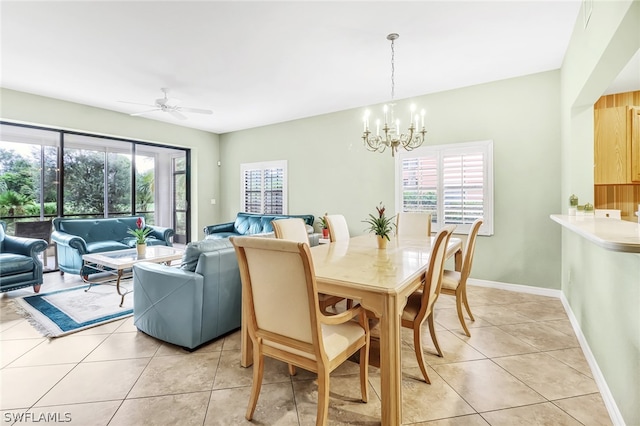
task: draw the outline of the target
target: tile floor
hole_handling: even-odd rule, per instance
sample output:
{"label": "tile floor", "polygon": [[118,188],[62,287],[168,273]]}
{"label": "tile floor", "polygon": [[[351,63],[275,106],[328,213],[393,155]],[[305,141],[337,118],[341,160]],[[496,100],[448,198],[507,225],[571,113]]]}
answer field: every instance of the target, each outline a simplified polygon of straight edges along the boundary
{"label": "tile floor", "polygon": [[[3,424],[46,424],[99,425],[229,425],[250,424],[244,418],[253,371],[239,366],[240,339],[238,331],[191,353],[138,332],[130,318],[52,340],[41,337],[29,323],[11,309],[11,299],[33,293],[30,288],[2,294],[0,298],[0,409]],[[476,321],[469,324],[472,335],[469,339],[462,332],[457,319],[453,297],[441,296],[436,305],[436,318],[439,340],[446,357],[437,357],[426,328],[425,346],[432,385],[423,382],[415,358],[410,331],[403,329],[403,425],[610,425],[610,420],[589,368],[561,304],[558,299],[473,286],[468,292]],[[253,423],[261,425],[314,425],[317,395],[313,375],[300,369],[295,377],[289,377],[286,364],[267,359],[264,381]],[[359,402],[358,366],[348,361],[332,374],[329,425],[376,425],[380,423],[380,378],[378,369],[370,366],[370,401],[366,404]],[[78,285],[77,277],[46,273],[43,290]]]}

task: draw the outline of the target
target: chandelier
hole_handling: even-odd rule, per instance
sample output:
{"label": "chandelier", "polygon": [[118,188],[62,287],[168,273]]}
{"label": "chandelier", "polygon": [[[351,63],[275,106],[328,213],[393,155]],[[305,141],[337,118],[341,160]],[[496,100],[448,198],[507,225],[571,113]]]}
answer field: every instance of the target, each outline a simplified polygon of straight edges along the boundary
{"label": "chandelier", "polygon": [[[421,146],[424,141],[426,132],[424,124],[424,118],[425,112],[423,108],[420,115],[415,114],[416,109],[415,105],[411,105],[410,110],[409,125],[406,134],[401,132],[400,124],[400,120],[395,118],[394,111],[394,107],[395,83],[394,78],[395,70],[394,57],[395,53],[394,48],[394,41],[400,37],[395,33],[391,33],[386,38],[391,41],[391,102],[383,106],[384,122],[382,129],[380,128],[381,123],[379,119],[376,120],[376,136],[372,136],[369,126],[369,111],[367,110],[364,117],[364,129],[362,138],[365,146],[369,151],[376,151],[383,152],[388,146],[391,150],[392,156],[394,156],[400,146],[409,151]],[[379,134],[381,129],[383,134]]]}

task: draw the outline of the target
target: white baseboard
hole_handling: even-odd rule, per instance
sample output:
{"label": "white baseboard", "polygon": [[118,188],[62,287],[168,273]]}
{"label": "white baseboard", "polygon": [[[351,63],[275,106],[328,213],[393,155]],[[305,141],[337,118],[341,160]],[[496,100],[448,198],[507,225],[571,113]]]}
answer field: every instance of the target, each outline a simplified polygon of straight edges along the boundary
{"label": "white baseboard", "polygon": [[568,316],[586,359],[592,371],[594,378],[602,397],[612,422],[615,426],[625,426],[625,422],[619,410],[612,394],[600,369],[590,348],[575,316],[564,294],[565,293],[561,293],[561,301]]}
{"label": "white baseboard", "polygon": [[468,278],[467,285],[491,288],[504,290],[545,296],[559,298],[563,305],[584,355],[590,367],[599,390],[612,422],[616,426],[625,426],[624,420],[619,410],[611,392],[590,348],[575,316],[564,294],[561,290],[542,288],[524,285],[513,284],[491,281],[474,279]]}
{"label": "white baseboard", "polygon": [[550,289],[524,285],[504,283],[500,282],[468,278],[467,283],[468,285],[493,288],[523,293],[539,295],[550,297],[560,298],[562,293],[561,290]]}

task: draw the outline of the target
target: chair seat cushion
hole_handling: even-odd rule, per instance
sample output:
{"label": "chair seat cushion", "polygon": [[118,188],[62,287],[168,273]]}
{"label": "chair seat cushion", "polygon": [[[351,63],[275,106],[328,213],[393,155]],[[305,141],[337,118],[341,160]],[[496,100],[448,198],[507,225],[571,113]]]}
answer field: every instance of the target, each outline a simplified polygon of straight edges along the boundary
{"label": "chair seat cushion", "polygon": [[21,273],[33,271],[35,265],[31,257],[18,254],[8,253],[0,253],[0,275],[5,276]]}
{"label": "chair seat cushion", "polygon": [[237,236],[240,234],[233,232],[216,232],[218,233],[211,234],[206,236],[205,239],[208,240],[223,239],[228,238],[233,236]]}
{"label": "chair seat cushion", "polygon": [[451,290],[455,291],[460,283],[461,276],[460,272],[457,271],[445,270],[443,274],[442,283],[442,288],[444,289]]}
{"label": "chair seat cushion", "polygon": [[87,243],[87,249],[88,253],[98,253],[110,251],[126,249],[130,247],[120,242],[111,240],[105,240],[103,241],[99,241]]}
{"label": "chair seat cushion", "polygon": [[414,321],[418,314],[422,303],[421,298],[422,300],[422,291],[416,291],[409,296],[407,303],[403,311],[402,316],[402,320],[410,321]]}

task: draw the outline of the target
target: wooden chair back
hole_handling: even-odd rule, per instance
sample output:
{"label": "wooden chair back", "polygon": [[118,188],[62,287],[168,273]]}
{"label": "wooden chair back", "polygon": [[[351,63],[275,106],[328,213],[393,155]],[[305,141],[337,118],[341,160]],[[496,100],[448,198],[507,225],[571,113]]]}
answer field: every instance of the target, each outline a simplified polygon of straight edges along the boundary
{"label": "wooden chair back", "polygon": [[345,217],[342,215],[337,214],[335,215],[326,215],[325,218],[329,231],[330,235],[330,242],[342,241],[350,240],[350,235]]}
{"label": "wooden chair back", "polygon": [[401,212],[396,215],[396,234],[401,237],[404,236],[431,236],[431,213],[415,212]]}

